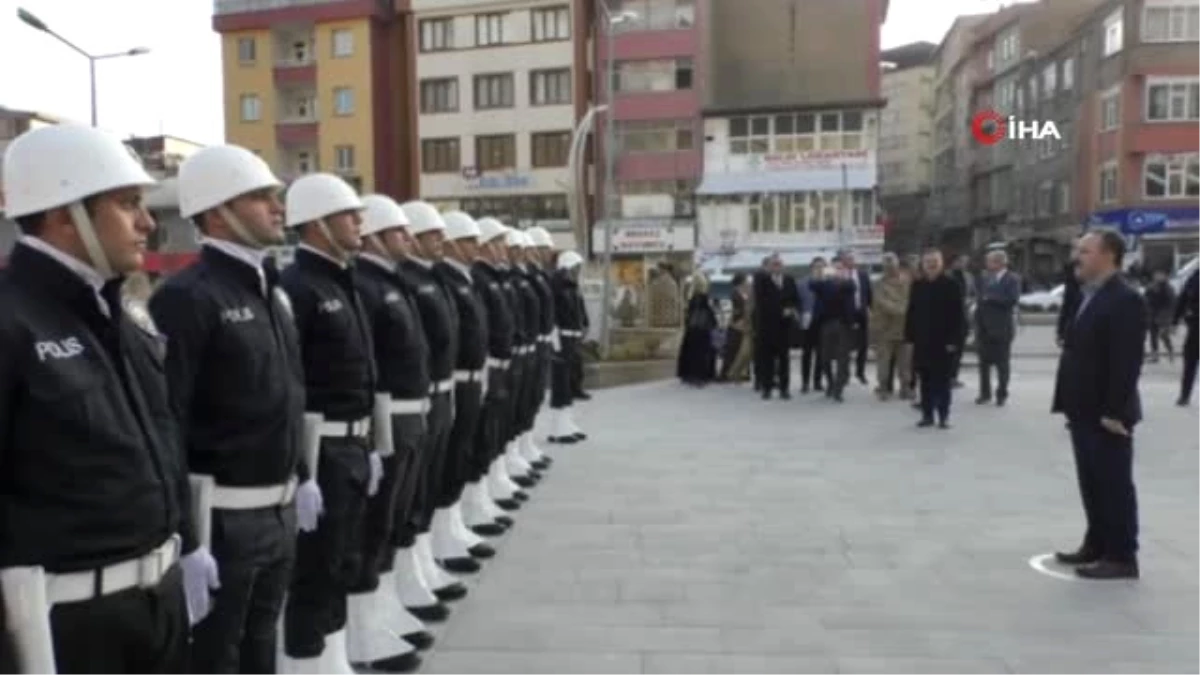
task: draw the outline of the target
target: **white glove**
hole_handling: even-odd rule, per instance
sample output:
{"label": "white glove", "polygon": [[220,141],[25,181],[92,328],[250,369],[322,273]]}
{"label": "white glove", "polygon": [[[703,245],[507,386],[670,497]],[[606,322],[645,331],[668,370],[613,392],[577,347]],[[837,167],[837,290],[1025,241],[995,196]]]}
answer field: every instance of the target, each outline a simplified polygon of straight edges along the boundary
{"label": "white glove", "polygon": [[813,316],[811,312],[803,312],[801,319],[801,328],[806,330],[810,327],[812,320]]}
{"label": "white glove", "polygon": [[216,561],[206,547],[201,546],[180,560],[180,564],[183,574],[183,581],[190,624],[195,625],[205,618],[211,610],[211,601],[210,592],[220,588],[218,569]]}
{"label": "white glove", "polygon": [[373,496],[377,493],[383,473],[383,466],[381,454],[378,451],[370,452],[369,459],[370,470],[368,482],[368,496]]}
{"label": "white glove", "polygon": [[309,479],[298,487],[295,497],[298,529],[303,532],[314,532],[317,528],[318,520],[324,510],[322,493],[315,480]]}
{"label": "white glove", "polygon": [[562,351],[561,337],[558,330],[556,328],[551,334],[551,342],[553,350],[556,354]]}

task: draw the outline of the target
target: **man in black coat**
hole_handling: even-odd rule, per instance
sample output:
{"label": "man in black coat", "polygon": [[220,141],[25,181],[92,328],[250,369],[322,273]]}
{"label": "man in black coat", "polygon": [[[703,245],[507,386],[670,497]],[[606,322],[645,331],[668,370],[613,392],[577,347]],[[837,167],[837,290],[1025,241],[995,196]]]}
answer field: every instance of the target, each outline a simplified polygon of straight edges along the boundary
{"label": "man in black coat", "polygon": [[1008,269],[1008,257],[1006,251],[1000,249],[991,251],[986,256],[987,274],[979,281],[974,319],[976,330],[976,342],[979,359],[979,373],[980,389],[975,404],[986,404],[992,400],[992,387],[991,372],[993,368],[997,371],[998,385],[995,398],[997,406],[1004,406],[1007,399],[1011,367],[1011,345],[1015,337],[1015,312],[1020,297],[1021,279]]}
{"label": "man in black coat", "polygon": [[833,273],[818,279],[810,279],[810,288],[815,298],[815,305],[820,308],[813,320],[817,327],[819,346],[818,372],[827,382],[826,397],[842,403],[844,389],[849,380],[849,355],[857,343],[856,322],[865,316],[855,305],[855,298],[858,291],[854,279],[858,271],[847,266],[841,258],[835,261]]}
{"label": "man in black coat", "polygon": [[1176,324],[1186,320],[1187,328],[1186,336],[1182,349],[1184,363],[1180,393],[1176,405],[1183,406],[1189,405],[1192,391],[1196,380],[1198,359],[1200,350],[1200,296],[1200,269],[1192,273],[1185,283],[1177,299],[1173,321]]}
{"label": "man in black coat", "polygon": [[1062,281],[1064,288],[1062,302],[1056,324],[1056,342],[1061,348],[1067,328],[1078,310],[1081,299],[1080,285],[1075,273],[1076,267],[1076,253],[1072,252],[1071,258],[1064,267],[1062,274]]}
{"label": "man in black coat", "polygon": [[1093,231],[1079,241],[1077,271],[1083,295],[1078,310],[1067,326],[1057,375],[1052,411],[1065,414],[1070,432],[1087,527],[1081,547],[1073,552],[1055,554],[1060,563],[1076,566],[1077,576],[1095,579],[1137,578],[1137,501],[1132,475],[1133,450],[1132,433],[1142,414],[1138,387],[1147,329],[1144,302],[1137,290],[1129,286],[1119,273],[1125,248],[1123,237],[1112,231]]}
{"label": "man in black coat", "polygon": [[861,384],[867,384],[865,370],[868,350],[869,316],[870,308],[873,302],[873,288],[868,271],[858,266],[853,252],[844,249],[839,255],[838,261],[844,271],[843,274],[853,288],[851,295],[853,311],[847,326],[850,332],[850,348],[855,354],[855,376]]}
{"label": "man in black coat", "polygon": [[799,300],[794,279],[790,275],[784,274],[782,261],[778,255],[773,255],[769,259],[765,270],[757,274],[754,282],[755,304],[755,351],[756,379],[764,400],[770,399],[773,388],[777,385],[782,399],[789,399],[790,362],[789,355],[790,338],[793,330],[798,330]]}
{"label": "man in black coat", "polygon": [[913,345],[913,359],[920,383],[922,415],[918,427],[929,427],[933,425],[935,412],[939,428],[947,429],[951,402],[952,380],[959,342],[963,333],[965,320],[961,285],[945,273],[942,253],[936,249],[925,252],[922,262],[924,276],[912,284],[905,326],[905,341]]}

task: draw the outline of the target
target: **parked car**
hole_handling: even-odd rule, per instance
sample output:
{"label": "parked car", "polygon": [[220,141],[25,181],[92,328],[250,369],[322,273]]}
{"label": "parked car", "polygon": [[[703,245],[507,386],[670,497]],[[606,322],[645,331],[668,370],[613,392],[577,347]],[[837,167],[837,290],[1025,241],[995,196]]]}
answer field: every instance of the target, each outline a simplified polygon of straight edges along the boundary
{"label": "parked car", "polygon": [[1035,291],[1021,295],[1018,303],[1020,308],[1025,311],[1042,312],[1051,312],[1058,311],[1062,304],[1065,285],[1060,284],[1049,290]]}

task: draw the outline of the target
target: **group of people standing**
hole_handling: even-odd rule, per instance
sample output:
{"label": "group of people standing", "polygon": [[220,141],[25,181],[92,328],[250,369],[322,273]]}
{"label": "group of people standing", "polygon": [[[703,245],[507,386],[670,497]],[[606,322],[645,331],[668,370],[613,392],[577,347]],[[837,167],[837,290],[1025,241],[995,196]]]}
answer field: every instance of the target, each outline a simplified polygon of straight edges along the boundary
{"label": "group of people standing", "polygon": [[[314,172],[284,186],[256,154],[234,145],[205,148],[181,164],[178,180],[181,215],[193,221],[204,241],[198,262],[162,283],[145,306],[132,305],[120,293],[124,276],[140,269],[147,240],[156,227],[141,198],[151,179],[120,141],[92,128],[63,124],[31,131],[12,141],[3,159],[8,212],[22,230],[0,289],[0,576],[0,668],[7,672],[352,673],[352,666],[386,672],[411,672],[433,640],[424,623],[443,621],[467,589],[451,572],[471,573],[496,552],[484,538],[501,535],[551,462],[532,436],[550,386],[548,442],[570,444],[587,438],[574,421],[574,403],[582,393],[579,348],[587,323],[577,277],[583,260],[575,251],[557,251],[545,229],[513,230],[496,221],[378,195],[360,196],[339,176]],[[266,251],[284,242],[287,229],[300,239],[294,263],[280,273]]]}

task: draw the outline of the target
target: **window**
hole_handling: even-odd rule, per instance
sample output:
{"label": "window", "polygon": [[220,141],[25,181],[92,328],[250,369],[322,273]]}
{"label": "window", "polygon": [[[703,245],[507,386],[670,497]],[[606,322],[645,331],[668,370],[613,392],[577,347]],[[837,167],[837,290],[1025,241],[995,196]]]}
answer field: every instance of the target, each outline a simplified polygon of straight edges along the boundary
{"label": "window", "polygon": [[613,11],[631,11],[637,16],[636,20],[622,22],[615,27],[615,31],[624,32],[659,30],[688,29],[695,25],[695,0],[625,0],[621,2],[613,2]]}
{"label": "window", "polygon": [[621,151],[630,153],[653,152],[665,152],[695,149],[694,123],[690,120],[646,120],[642,121],[618,121],[615,131]]}
{"label": "window", "polygon": [[1055,94],[1057,90],[1057,63],[1050,63],[1043,69],[1042,78],[1043,90],[1046,96],[1049,97]]}
{"label": "window", "polygon": [[1047,137],[1034,141],[1037,145],[1037,155],[1039,159],[1049,159],[1054,157],[1057,153],[1058,147],[1057,148],[1058,140],[1051,137]]}
{"label": "window", "polygon": [[241,119],[244,122],[253,122],[261,120],[261,99],[256,95],[250,94],[248,95],[242,95],[240,99]]}
{"label": "window", "polygon": [[477,136],[475,140],[476,144],[476,169],[481,170],[499,170],[516,168],[516,138],[514,134],[501,135]]}
{"label": "window", "polygon": [[1104,26],[1103,56],[1107,57],[1120,51],[1123,47],[1123,7],[1116,10],[1105,19]]}
{"label": "window", "polygon": [[348,116],[354,114],[354,101],[353,90],[348,87],[338,87],[334,89],[334,114],[338,116]]}
{"label": "window", "polygon": [[729,122],[730,134],[730,154],[763,154],[771,151],[771,116],[758,116],[756,117],[741,117],[731,118]]}
{"label": "window", "polygon": [[238,57],[239,63],[246,64],[250,64],[256,62],[256,42],[254,38],[240,38],[237,43],[238,51]]}
{"label": "window", "polygon": [[532,24],[531,29],[532,42],[540,42],[570,39],[571,32],[569,7],[560,7],[532,10],[531,15]]}
{"label": "window", "polygon": [[571,131],[531,133],[531,146],[532,166],[536,168],[559,167],[566,166],[572,134]]}
{"label": "window", "polygon": [[333,58],[343,58],[351,56],[354,50],[353,33],[348,29],[335,29],[332,34],[332,54]]}
{"label": "window", "polygon": [[335,167],[338,172],[353,172],[355,169],[355,149],[353,145],[337,145],[335,148]]}
{"label": "window", "polygon": [[837,149],[854,150],[864,148],[864,115],[858,111],[841,112],[784,114],[767,117],[739,118],[731,119],[730,145],[732,154],[776,152],[783,153],[793,153],[821,149]]}
{"label": "window", "polygon": [[506,14],[499,13],[475,15],[476,47],[499,45],[504,44],[503,25]]}
{"label": "window", "polygon": [[422,114],[431,114],[457,112],[459,108],[459,83],[458,78],[437,78],[422,80],[420,84],[420,108]]}
{"label": "window", "polygon": [[1152,79],[1147,82],[1146,97],[1145,120],[1155,122],[1167,122],[1192,121],[1200,119],[1200,79],[1189,78],[1176,80],[1160,80]]}
{"label": "window", "polygon": [[618,62],[616,70],[616,90],[623,92],[636,92],[667,91],[685,89],[692,89],[693,67],[691,58],[680,58],[667,60],[644,60]]}
{"label": "window", "polygon": [[305,150],[297,153],[296,169],[297,168],[299,174],[305,174],[314,170],[311,154]]}
{"label": "window", "polygon": [[460,143],[458,138],[432,138],[421,140],[421,154],[422,172],[427,174],[438,173],[450,173],[459,171],[461,167],[460,150]]}
{"label": "window", "polygon": [[1194,198],[1200,196],[1200,155],[1191,153],[1170,155],[1148,155],[1145,159],[1143,174],[1144,194],[1145,198],[1172,199]]}
{"label": "window", "polygon": [[1073,88],[1075,72],[1075,61],[1074,57],[1068,57],[1062,61],[1062,89],[1067,92]]}
{"label": "window", "polygon": [[1116,163],[1108,163],[1100,168],[1099,175],[1099,195],[1101,203],[1110,203],[1118,200],[1118,171]]}
{"label": "window", "polygon": [[1142,28],[1142,41],[1148,43],[1200,41],[1200,3],[1195,0],[1147,0],[1143,9]]}
{"label": "window", "polygon": [[1069,182],[1063,182],[1059,184],[1058,202],[1058,213],[1065,214],[1072,212],[1071,193],[1071,186]]}
{"label": "window", "polygon": [[480,110],[510,108],[514,107],[514,82],[512,73],[503,73],[501,74],[488,74],[475,76],[474,83],[474,99],[475,109]]}
{"label": "window", "polygon": [[571,72],[569,68],[549,70],[535,70],[530,72],[530,104],[536,106],[570,104],[572,100],[571,83]]}
{"label": "window", "polygon": [[1106,131],[1118,128],[1121,123],[1120,109],[1121,93],[1119,86],[1104,93],[1100,99],[1101,111],[1101,116],[1100,131]]}
{"label": "window", "polygon": [[1051,214],[1052,210],[1054,193],[1054,184],[1050,181],[1043,181],[1038,188],[1036,203],[1036,216],[1043,217]]}
{"label": "window", "polygon": [[453,18],[439,18],[437,19],[428,19],[420,21],[420,51],[427,52],[449,50],[454,48]]}

